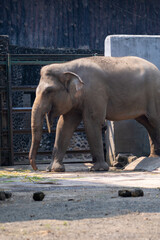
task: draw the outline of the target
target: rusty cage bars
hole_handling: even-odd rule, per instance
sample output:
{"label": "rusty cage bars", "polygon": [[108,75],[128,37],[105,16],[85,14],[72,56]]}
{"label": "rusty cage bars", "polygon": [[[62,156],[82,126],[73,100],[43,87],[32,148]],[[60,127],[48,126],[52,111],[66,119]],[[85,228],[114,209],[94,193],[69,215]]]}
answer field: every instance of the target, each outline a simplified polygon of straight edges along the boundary
{"label": "rusty cage bars", "polygon": [[[0,101],[0,111],[1,115],[0,126],[0,166],[1,162],[2,153],[7,152],[9,157],[8,161],[6,165],[12,165],[16,164],[14,161],[14,156],[25,156],[29,154],[29,152],[14,152],[13,145],[13,135],[18,133],[19,134],[31,134],[31,129],[22,129],[17,130],[13,129],[13,124],[12,113],[31,112],[32,107],[14,108],[12,106],[12,92],[15,91],[31,92],[35,92],[36,86],[12,86],[12,65],[45,65],[53,63],[60,63],[84,57],[88,57],[96,55],[101,55],[99,54],[0,54],[0,65],[6,66],[6,75],[7,77],[6,86],[0,86],[0,94],[5,91],[6,92],[7,106],[6,108],[2,108],[2,104]],[[8,129],[2,129],[2,115],[7,111],[7,117]],[[67,151],[67,153],[88,153],[90,152],[89,148],[84,150],[75,150]],[[8,147],[3,147],[3,137],[8,135]],[[50,151],[41,151],[36,154],[43,155],[49,155],[53,153]],[[84,132],[84,129],[80,128],[75,131]],[[43,129],[43,133],[47,133],[47,129]],[[52,132],[55,132],[55,129],[52,129]],[[25,163],[19,163],[22,164],[27,164]]]}

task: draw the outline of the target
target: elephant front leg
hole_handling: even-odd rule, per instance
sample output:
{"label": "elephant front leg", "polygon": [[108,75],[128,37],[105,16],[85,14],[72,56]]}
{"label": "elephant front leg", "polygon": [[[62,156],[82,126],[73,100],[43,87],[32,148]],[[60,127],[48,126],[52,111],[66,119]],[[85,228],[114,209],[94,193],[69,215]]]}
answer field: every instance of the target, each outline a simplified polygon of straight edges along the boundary
{"label": "elephant front leg", "polygon": [[91,152],[93,160],[93,165],[90,170],[91,171],[108,171],[109,169],[109,167],[107,163],[105,162],[104,157],[103,149],[102,132],[102,125],[95,120],[91,118],[87,119],[84,120],[85,128],[88,140],[90,147]]}
{"label": "elephant front leg", "polygon": [[68,145],[69,147],[70,140],[75,130],[80,123],[82,118],[80,114],[75,112],[71,112],[61,116],[60,117],[57,124],[56,133],[55,143],[54,145],[52,159],[53,157],[53,160],[47,169],[47,171],[62,172],[66,171],[63,163],[63,158],[66,152]]}

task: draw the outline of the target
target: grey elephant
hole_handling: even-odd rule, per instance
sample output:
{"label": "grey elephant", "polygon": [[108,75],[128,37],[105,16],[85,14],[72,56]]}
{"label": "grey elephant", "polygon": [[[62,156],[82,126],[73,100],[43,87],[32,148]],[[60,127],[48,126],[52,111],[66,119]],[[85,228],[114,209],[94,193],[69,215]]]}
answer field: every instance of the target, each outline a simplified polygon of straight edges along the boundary
{"label": "grey elephant", "polygon": [[73,133],[81,121],[83,120],[93,160],[93,166],[90,170],[101,171],[106,171],[110,168],[104,159],[102,137],[101,130],[106,119],[116,121],[130,119],[135,119],[145,127],[149,133],[150,143],[150,156],[155,156],[160,155],[160,72],[155,65],[143,59],[136,57],[123,57],[119,58],[113,57],[107,57],[93,56],[95,57],[83,58],[60,64],[53,64],[42,67],[40,81],[36,91],[36,97],[33,105],[31,121],[32,135],[32,141],[29,156],[30,163],[35,171],[37,169],[35,161],[42,134],[42,128],[44,116],[46,115],[49,131],[55,117],[60,116],[57,124],[56,135],[53,152],[53,160],[47,169],[50,171],[65,171],[63,159]]}

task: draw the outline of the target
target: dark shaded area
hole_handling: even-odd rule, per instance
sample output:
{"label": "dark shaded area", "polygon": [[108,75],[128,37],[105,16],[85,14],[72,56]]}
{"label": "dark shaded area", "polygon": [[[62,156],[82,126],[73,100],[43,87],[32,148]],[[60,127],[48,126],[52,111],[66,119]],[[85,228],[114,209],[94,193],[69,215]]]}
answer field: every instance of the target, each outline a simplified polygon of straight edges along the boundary
{"label": "dark shaded area", "polygon": [[[31,124],[31,112],[12,112],[13,140],[12,144],[14,155],[14,163],[17,162],[24,162],[28,164],[28,152],[30,147],[31,141],[31,135],[29,131]],[[97,51],[84,49],[39,49],[15,46],[13,45],[9,45],[9,38],[6,36],[0,36],[0,54],[10,53],[12,57],[12,54],[28,54],[34,56],[31,54],[37,54],[41,57],[41,54],[48,54],[48,59],[50,54],[55,54],[55,60],[61,59],[61,61],[66,60],[64,56],[68,56],[67,60],[71,60],[76,54],[80,55],[84,55],[88,54],[92,55],[96,53],[101,53],[101,51]],[[11,87],[22,86],[34,86],[38,84],[40,77],[40,70],[43,65],[38,65],[34,66],[30,65],[26,66],[22,65],[14,65],[14,63],[11,67]],[[10,150],[8,142],[9,142],[8,129],[10,129],[10,125],[8,123],[8,117],[3,112],[2,116],[2,120],[0,124],[1,129],[0,133],[2,132],[0,140],[0,145],[2,150],[0,158],[0,165],[9,165],[9,154]],[[32,107],[33,102],[35,97],[35,92],[20,91],[12,91],[12,108],[19,108]],[[68,149],[70,152],[82,150],[83,151],[87,151],[88,154],[89,148],[85,133],[81,131],[75,133],[71,141],[70,145]],[[39,149],[41,153],[42,152],[47,151],[46,156],[39,156],[39,160],[50,161],[51,155],[52,150],[55,138],[55,131],[53,134],[49,134],[45,133],[42,138]],[[6,87],[8,83],[7,77],[7,73],[5,65],[0,66],[1,85]],[[1,91],[0,94],[1,105],[0,110],[4,108],[8,108],[7,95],[6,91]],[[58,118],[54,120],[53,128],[55,130]],[[45,120],[43,128],[47,129]],[[84,128],[83,123],[78,128]],[[72,155],[70,153],[70,158]],[[5,135],[3,134],[5,131]]]}
{"label": "dark shaded area", "polygon": [[[75,220],[85,219],[108,218],[117,216],[130,214],[137,213],[159,213],[159,208],[157,196],[159,193],[159,189],[143,189],[145,196],[143,197],[138,197],[126,198],[118,197],[118,191],[122,188],[116,187],[105,186],[76,186],[71,187],[55,186],[48,187],[43,185],[40,190],[45,192],[45,198],[41,201],[36,201],[36,202],[32,199],[33,193],[36,189],[36,187],[29,186],[29,188],[24,190],[24,185],[21,189],[14,191],[13,196],[10,200],[6,200],[1,208],[1,212],[0,223],[4,223],[35,220],[45,219],[66,220],[74,221]],[[37,186],[37,191],[40,189]]]}
{"label": "dark shaded area", "polygon": [[35,48],[59,48],[94,49],[103,50],[104,46],[104,41],[107,35],[114,34],[160,34],[160,8],[158,0],[73,0],[61,0],[55,1],[51,0],[45,1],[47,0],[0,0],[0,7],[1,11],[0,18],[0,35],[9,35],[11,45],[25,46]]}

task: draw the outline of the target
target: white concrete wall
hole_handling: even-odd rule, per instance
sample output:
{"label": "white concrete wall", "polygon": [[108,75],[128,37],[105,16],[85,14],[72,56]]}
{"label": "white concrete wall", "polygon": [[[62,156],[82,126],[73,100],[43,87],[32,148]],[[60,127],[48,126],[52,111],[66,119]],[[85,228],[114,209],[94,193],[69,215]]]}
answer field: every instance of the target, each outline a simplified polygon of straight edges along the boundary
{"label": "white concrete wall", "polygon": [[105,40],[105,56],[113,56],[117,57],[126,56],[136,56],[141,57],[153,63],[160,69],[160,35],[110,35],[112,36],[107,36]]}
{"label": "white concrete wall", "polygon": [[[126,120],[128,121],[111,122],[108,126],[108,130],[106,139],[108,139],[107,146],[107,157],[109,162],[113,163],[115,156],[119,153],[131,153],[138,156],[145,156],[149,154],[150,150],[148,136],[148,134],[145,128],[139,124],[134,120]],[[116,57],[127,56],[136,56],[141,57],[153,63],[160,69],[160,36],[148,35],[112,35],[105,38],[105,56],[112,56]]]}

